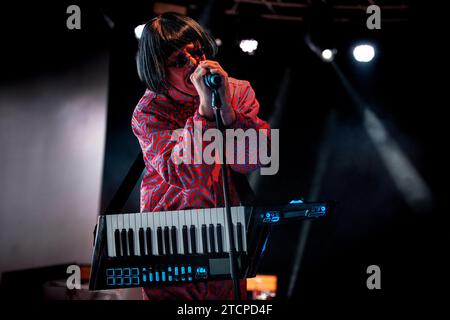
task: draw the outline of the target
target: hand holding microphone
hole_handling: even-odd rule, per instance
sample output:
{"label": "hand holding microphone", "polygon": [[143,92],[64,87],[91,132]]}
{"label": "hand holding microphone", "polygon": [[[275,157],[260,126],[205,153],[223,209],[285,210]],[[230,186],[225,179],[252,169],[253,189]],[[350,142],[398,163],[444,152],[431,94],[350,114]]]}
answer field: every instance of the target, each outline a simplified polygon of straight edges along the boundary
{"label": "hand holding microphone", "polygon": [[209,60],[205,60],[200,62],[195,70],[191,75],[190,78],[199,95],[200,100],[199,111],[200,115],[212,121],[214,118],[214,112],[211,107],[212,103],[212,89],[216,89],[219,95],[222,107],[221,110],[222,119],[225,125],[229,125],[234,122],[235,118],[234,110],[232,109],[230,95],[228,85],[228,75],[216,61]]}

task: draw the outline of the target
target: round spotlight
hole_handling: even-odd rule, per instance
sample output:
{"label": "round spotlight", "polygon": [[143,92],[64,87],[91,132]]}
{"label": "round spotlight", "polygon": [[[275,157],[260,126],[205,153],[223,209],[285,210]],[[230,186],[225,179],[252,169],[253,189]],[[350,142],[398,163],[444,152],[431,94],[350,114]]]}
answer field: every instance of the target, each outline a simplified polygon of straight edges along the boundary
{"label": "round spotlight", "polygon": [[334,58],[335,53],[334,50],[326,49],[322,51],[321,55],[323,60],[327,62],[331,62]]}
{"label": "round spotlight", "polygon": [[359,62],[363,62],[365,63],[369,62],[373,59],[375,55],[375,51],[374,47],[370,45],[364,44],[365,45],[360,45],[356,46],[353,50],[353,55],[355,59]]}
{"label": "round spotlight", "polygon": [[215,42],[218,47],[222,45],[223,42],[222,41],[220,38],[216,38],[215,41]]}
{"label": "round spotlight", "polygon": [[141,36],[144,28],[145,24],[141,24],[143,25],[138,25],[140,26],[135,27],[134,32],[137,39],[140,39]]}
{"label": "round spotlight", "polygon": [[253,52],[257,49],[258,43],[256,40],[252,39],[244,39],[246,40],[241,40],[240,45],[239,45],[242,51],[247,53],[251,55],[255,53]]}

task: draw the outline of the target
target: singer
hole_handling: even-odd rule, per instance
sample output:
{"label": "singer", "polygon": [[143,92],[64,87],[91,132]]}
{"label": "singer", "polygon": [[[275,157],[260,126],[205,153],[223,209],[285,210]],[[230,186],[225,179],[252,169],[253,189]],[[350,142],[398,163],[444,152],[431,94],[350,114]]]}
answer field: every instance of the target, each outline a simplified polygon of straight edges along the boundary
{"label": "singer", "polygon": [[[211,73],[221,75],[221,85],[218,91],[222,103],[221,116],[225,127],[237,129],[266,129],[270,140],[270,129],[269,124],[257,117],[259,105],[254,92],[248,81],[239,80],[229,77],[218,62],[213,59],[218,50],[215,42],[196,21],[190,18],[176,13],[165,13],[146,23],[140,40],[137,58],[138,73],[147,88],[134,110],[132,118],[132,129],[142,148],[146,169],[141,186],[141,212],[146,212],[221,207],[224,203],[220,167],[218,163],[175,164],[171,157],[172,150],[183,141],[174,141],[171,137],[173,131],[182,128],[193,135],[194,125],[200,125],[203,131],[216,127],[213,110],[211,106],[211,91],[203,81],[206,74]],[[158,289],[143,288],[144,299],[156,300],[171,299],[181,300],[232,299],[233,281],[210,281],[210,282]],[[245,163],[229,165],[228,176],[230,184],[230,205],[239,205],[244,195],[237,191],[238,185],[230,178],[234,173],[247,174],[262,165],[258,162],[254,164]],[[246,281],[241,280],[242,297],[246,296]],[[209,142],[204,142],[197,147],[205,148]]]}

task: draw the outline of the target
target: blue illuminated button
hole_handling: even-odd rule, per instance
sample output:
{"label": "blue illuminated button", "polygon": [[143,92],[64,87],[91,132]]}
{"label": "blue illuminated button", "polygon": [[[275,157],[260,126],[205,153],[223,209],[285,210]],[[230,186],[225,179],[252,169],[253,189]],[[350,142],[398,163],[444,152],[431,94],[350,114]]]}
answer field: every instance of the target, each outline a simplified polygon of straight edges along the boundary
{"label": "blue illuminated button", "polygon": [[182,266],[181,269],[181,280],[184,281],[186,280],[185,276],[184,276],[186,272],[186,270],[185,266]]}
{"label": "blue illuminated button", "polygon": [[116,268],[115,271],[115,276],[117,277],[121,277],[122,275],[122,268]]}
{"label": "blue illuminated button", "polygon": [[115,285],[115,278],[111,277],[108,277],[107,280],[107,285],[110,285],[111,286]]}
{"label": "blue illuminated button", "polygon": [[125,277],[123,278],[124,280],[124,285],[131,285],[131,277]]}
{"label": "blue illuminated button", "polygon": [[192,267],[190,266],[187,267],[187,272],[188,274],[192,274]]}
{"label": "blue illuminated button", "polygon": [[124,268],[123,271],[123,276],[126,277],[130,276],[131,274],[131,269],[129,268]]}
{"label": "blue illuminated button", "polygon": [[161,273],[161,281],[165,282],[166,280],[166,273],[167,272],[163,271]]}
{"label": "blue illuminated button", "polygon": [[121,278],[115,278],[116,282],[115,284],[121,286],[123,285],[123,278],[119,277]]}
{"label": "blue illuminated button", "polygon": [[170,275],[168,275],[168,280],[170,283],[173,279],[174,278]]}
{"label": "blue illuminated button", "polygon": [[178,266],[175,266],[174,269],[174,273],[177,277],[178,273]]}
{"label": "blue illuminated button", "polygon": [[149,282],[153,282],[153,274],[151,273],[149,273]]}
{"label": "blue illuminated button", "polygon": [[168,266],[167,271],[169,273],[173,272],[172,271],[172,267],[170,266]]}
{"label": "blue illuminated button", "polygon": [[142,278],[143,282],[146,282],[147,277],[146,276],[144,273]]}
{"label": "blue illuminated button", "polygon": [[133,277],[132,280],[132,284],[135,285],[139,285],[140,283],[140,279],[136,276],[137,277]]}
{"label": "blue illuminated button", "polygon": [[159,282],[159,273],[157,270],[155,273],[155,281],[158,282]]}
{"label": "blue illuminated button", "polygon": [[197,267],[196,269],[195,278],[198,279],[206,279],[208,275],[207,272],[207,271],[205,267]]}
{"label": "blue illuminated button", "polygon": [[136,276],[139,275],[139,271],[138,268],[132,268],[131,270],[131,274],[132,276]]}
{"label": "blue illuminated button", "polygon": [[192,281],[192,277],[190,275],[188,278],[188,281]]}
{"label": "blue illuminated button", "polygon": [[106,275],[109,277],[113,277],[114,275],[114,270],[113,268],[110,268],[106,269]]}

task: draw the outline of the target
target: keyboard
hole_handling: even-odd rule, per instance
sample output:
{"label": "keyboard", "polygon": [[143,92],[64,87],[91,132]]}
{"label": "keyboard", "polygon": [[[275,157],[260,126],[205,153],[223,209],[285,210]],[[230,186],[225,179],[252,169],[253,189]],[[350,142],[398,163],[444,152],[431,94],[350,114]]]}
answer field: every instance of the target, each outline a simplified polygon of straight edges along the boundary
{"label": "keyboard", "polygon": [[[219,253],[228,252],[228,229],[225,220],[225,208],[214,208],[212,209],[172,211],[164,212],[123,214],[106,216],[107,243],[108,257],[153,256],[159,256]],[[246,251],[246,239],[243,227],[245,223],[245,207],[233,207],[231,211],[235,238],[234,242],[238,251]]]}
{"label": "keyboard", "polygon": [[[207,208],[158,212],[100,215],[96,227],[90,281],[89,286],[90,290],[102,290],[106,289],[179,285],[185,283],[201,281],[230,279],[229,254],[229,242],[225,208]],[[304,202],[278,206],[244,207],[246,206],[231,207],[234,246],[237,252],[238,278],[254,277],[268,239],[270,228],[274,225],[327,216],[334,205],[330,202]]]}

